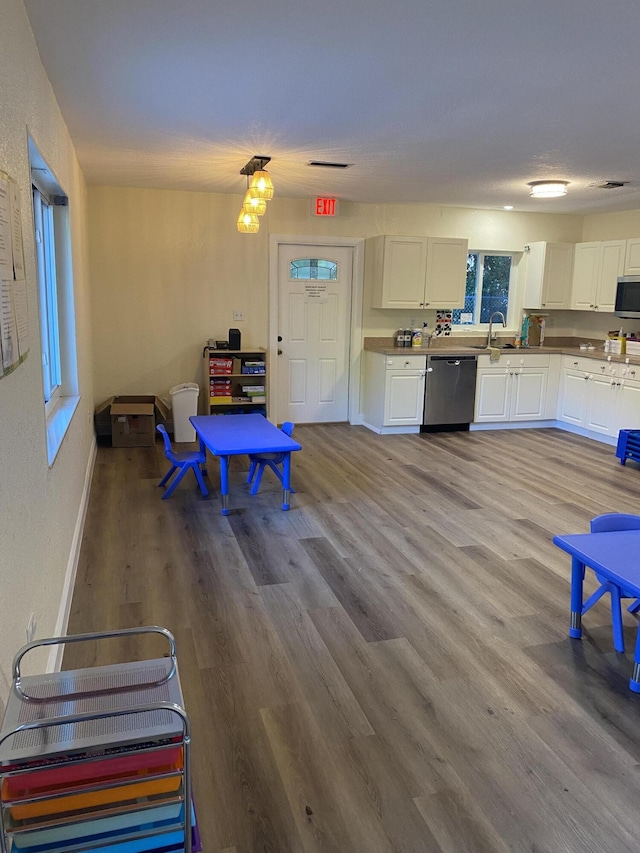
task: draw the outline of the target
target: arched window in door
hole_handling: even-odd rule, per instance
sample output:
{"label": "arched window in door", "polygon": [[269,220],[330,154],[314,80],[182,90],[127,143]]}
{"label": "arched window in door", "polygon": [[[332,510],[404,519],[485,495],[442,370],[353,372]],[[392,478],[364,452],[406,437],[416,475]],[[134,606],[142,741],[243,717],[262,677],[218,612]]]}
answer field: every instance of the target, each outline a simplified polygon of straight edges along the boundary
{"label": "arched window in door", "polygon": [[297,259],[290,262],[290,280],[325,280],[338,281],[338,265],[335,261],[313,258],[307,258],[305,259]]}

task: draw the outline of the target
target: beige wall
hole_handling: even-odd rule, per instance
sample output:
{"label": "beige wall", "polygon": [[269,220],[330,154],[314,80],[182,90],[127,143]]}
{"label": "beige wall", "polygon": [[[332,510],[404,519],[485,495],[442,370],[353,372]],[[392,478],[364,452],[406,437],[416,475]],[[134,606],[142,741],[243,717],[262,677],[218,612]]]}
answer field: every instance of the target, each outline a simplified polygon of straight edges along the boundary
{"label": "beige wall", "polygon": [[640,210],[633,210],[623,212],[585,216],[582,239],[584,241],[626,239],[640,237]]}
{"label": "beige wall", "polygon": [[[201,382],[201,349],[207,338],[226,338],[229,327],[240,327],[245,345],[268,345],[268,235],[366,237],[378,234],[419,234],[468,238],[471,248],[522,251],[526,243],[540,240],[579,241],[582,234],[582,217],[477,210],[426,205],[361,205],[342,203],[337,219],[319,219],[311,215],[309,200],[273,199],[258,235],[242,235],[236,231],[236,218],[243,196],[100,187],[89,187],[89,227],[94,326],[94,385],[97,402],[116,393],[153,393],[166,396],[171,386],[186,381]],[[364,294],[363,335],[388,335],[411,319],[410,312],[371,309],[368,293]],[[238,324],[233,319],[233,310],[243,310],[246,319]],[[424,312],[424,318],[433,324],[434,312]]]}
{"label": "beige wall", "polygon": [[[0,543],[0,698],[6,694],[13,652],[26,642],[25,633],[31,611],[37,615],[37,636],[50,636],[54,631],[92,443],[92,372],[90,342],[90,313],[86,247],[86,188],[65,126],[41,63],[21,0],[0,0],[0,111],[2,131],[0,135],[0,168],[19,181],[26,262],[31,351],[25,363],[9,376],[0,379]],[[49,469],[47,459],[37,296],[27,137],[29,131],[69,198],[76,305],[76,317],[81,403],[53,466]],[[46,663],[46,655],[38,655],[32,665],[40,671]]]}

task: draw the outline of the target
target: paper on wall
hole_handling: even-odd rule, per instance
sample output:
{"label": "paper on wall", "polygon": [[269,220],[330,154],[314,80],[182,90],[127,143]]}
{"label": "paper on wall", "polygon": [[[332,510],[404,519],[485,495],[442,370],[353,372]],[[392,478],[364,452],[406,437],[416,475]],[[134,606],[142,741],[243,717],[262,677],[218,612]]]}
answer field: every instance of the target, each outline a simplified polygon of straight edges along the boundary
{"label": "paper on wall", "polygon": [[27,298],[26,281],[22,279],[13,282],[13,301],[17,331],[19,357],[24,358],[29,350],[29,332],[28,321]]}
{"label": "paper on wall", "polygon": [[5,173],[0,173],[0,280],[7,281],[13,279],[14,275],[13,270],[12,245],[10,198],[9,180]]}
{"label": "paper on wall", "polygon": [[0,340],[2,348],[2,361],[3,371],[8,371],[18,362],[19,356],[17,326],[13,304],[13,281],[1,280],[0,285]]}
{"label": "paper on wall", "polygon": [[15,180],[9,179],[10,203],[10,214],[11,228],[12,248],[13,276],[16,280],[25,279],[25,272],[22,229],[21,210],[19,188]]}

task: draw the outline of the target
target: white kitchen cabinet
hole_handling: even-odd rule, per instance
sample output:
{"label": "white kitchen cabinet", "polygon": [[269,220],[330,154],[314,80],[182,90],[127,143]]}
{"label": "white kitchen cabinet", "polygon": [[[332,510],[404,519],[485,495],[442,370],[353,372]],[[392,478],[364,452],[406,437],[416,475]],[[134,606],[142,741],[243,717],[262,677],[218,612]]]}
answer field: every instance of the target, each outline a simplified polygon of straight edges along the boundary
{"label": "white kitchen cabinet", "polygon": [[566,309],[570,306],[573,265],[574,244],[565,243],[535,242],[528,245],[523,308],[529,309]]}
{"label": "white kitchen cabinet", "polygon": [[425,378],[424,371],[386,370],[385,387],[384,426],[396,426],[421,425],[423,417]]}
{"label": "white kitchen cabinet", "polygon": [[372,307],[402,309],[463,307],[466,282],[466,268],[468,248],[468,240],[448,238],[389,236],[382,235],[367,240],[366,273],[372,295]]}
{"label": "white kitchen cabinet", "polygon": [[561,387],[558,402],[558,419],[584,429],[616,440],[619,430],[640,428],[640,367],[620,363],[563,356]]}
{"label": "white kitchen cabinet", "polygon": [[618,392],[617,409],[616,438],[620,429],[640,429],[640,368],[629,368],[629,375],[624,380]]}
{"label": "white kitchen cabinet", "polygon": [[624,270],[624,275],[640,275],[640,238],[631,238],[626,241],[626,246]]}
{"label": "white kitchen cabinet", "polygon": [[363,391],[363,412],[365,425],[379,433],[396,431],[409,432],[418,432],[423,419],[425,387],[426,355],[410,354],[387,355],[366,350],[364,362]]}
{"label": "white kitchen cabinet", "polygon": [[617,416],[617,407],[619,382],[614,375],[592,373],[585,384],[587,385],[586,410],[584,426],[589,430],[606,435],[610,435],[616,432]]}
{"label": "white kitchen cabinet", "polygon": [[553,417],[555,410],[556,383],[552,382],[550,387],[550,355],[533,354],[532,355],[500,356],[499,362],[490,362],[488,356],[481,356],[478,361],[476,393],[476,404],[474,422],[515,422],[547,419]]}
{"label": "white kitchen cabinet", "polygon": [[617,278],[623,275],[625,261],[626,241],[622,240],[600,241],[576,244],[575,248],[571,297],[571,309],[578,310],[614,312],[617,282]]}

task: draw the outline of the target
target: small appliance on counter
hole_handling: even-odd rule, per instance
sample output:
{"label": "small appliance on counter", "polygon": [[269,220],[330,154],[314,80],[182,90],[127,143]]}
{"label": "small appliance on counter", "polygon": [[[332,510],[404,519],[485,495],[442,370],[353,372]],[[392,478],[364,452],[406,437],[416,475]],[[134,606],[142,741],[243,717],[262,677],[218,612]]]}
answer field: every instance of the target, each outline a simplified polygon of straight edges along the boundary
{"label": "small appliance on counter", "polygon": [[241,350],[241,332],[237,329],[233,328],[229,330],[229,349],[238,351]]}

